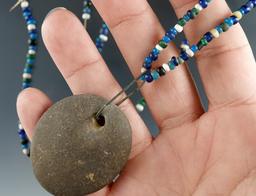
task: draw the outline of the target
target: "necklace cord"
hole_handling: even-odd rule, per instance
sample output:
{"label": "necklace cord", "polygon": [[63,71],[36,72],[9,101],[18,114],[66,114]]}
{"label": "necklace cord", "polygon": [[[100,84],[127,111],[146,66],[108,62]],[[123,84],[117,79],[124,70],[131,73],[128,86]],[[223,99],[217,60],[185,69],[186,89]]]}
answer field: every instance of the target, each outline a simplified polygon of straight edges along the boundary
{"label": "necklace cord", "polygon": [[145,72],[141,74],[140,73],[139,77],[138,77],[133,80],[124,88],[119,92],[108,102],[101,107],[96,114],[96,119],[99,118],[99,117],[105,109],[105,108],[111,104],[123,94],[125,93],[126,94],[132,87],[136,85],[137,87],[134,90],[122,99],[115,105],[119,106],[120,105],[126,100],[132,96],[137,92],[144,86],[145,82],[144,80],[141,84],[140,84],[137,86],[137,82],[139,82],[139,81],[144,74]]}

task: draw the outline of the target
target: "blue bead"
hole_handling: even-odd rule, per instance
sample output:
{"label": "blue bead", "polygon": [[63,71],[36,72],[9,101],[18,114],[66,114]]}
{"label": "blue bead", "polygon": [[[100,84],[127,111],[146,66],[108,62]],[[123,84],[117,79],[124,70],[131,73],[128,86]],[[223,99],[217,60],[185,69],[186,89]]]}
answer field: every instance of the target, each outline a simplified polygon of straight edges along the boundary
{"label": "blue bead", "polygon": [[221,27],[219,26],[217,26],[216,29],[220,34],[224,32],[223,31]]}
{"label": "blue bead", "polygon": [[254,3],[252,1],[248,1],[246,4],[246,6],[247,6],[251,9],[255,8],[254,7]]}
{"label": "blue bead", "polygon": [[168,64],[170,69],[173,70],[176,68],[174,67],[178,65],[176,65],[175,66],[173,62],[169,62]]}
{"label": "blue bead", "polygon": [[25,69],[24,67],[23,73],[27,73],[31,74],[32,72],[32,68],[28,67],[26,67]]}
{"label": "blue bead", "polygon": [[32,59],[28,58],[27,60],[26,58],[26,63],[29,64],[30,64],[30,65],[35,63],[35,59]]}
{"label": "blue bead", "polygon": [[19,135],[20,139],[23,140],[27,140],[28,139],[26,133],[24,132],[20,132]]}
{"label": "blue bead", "polygon": [[31,10],[28,8],[27,8],[23,10],[23,15],[24,17],[28,17],[32,16]]}
{"label": "blue bead", "polygon": [[191,50],[195,53],[199,50],[197,46],[198,45],[192,45],[191,48]]}
{"label": "blue bead", "polygon": [[213,35],[209,32],[207,32],[204,36],[204,38],[208,41],[206,42],[211,42],[213,38]]}
{"label": "blue bead", "polygon": [[256,0],[250,0],[254,5],[255,8],[256,6]]}
{"label": "blue bead", "polygon": [[158,54],[152,53],[150,53],[149,57],[153,60],[151,61],[156,61],[158,58]]}
{"label": "blue bead", "polygon": [[23,82],[22,84],[22,88],[25,89],[31,87],[31,85],[32,84]]}
{"label": "blue bead", "polygon": [[190,10],[186,12],[188,13],[187,14],[190,18],[191,19],[195,18],[194,17],[193,14],[191,10]]}
{"label": "blue bead", "polygon": [[176,66],[180,65],[179,64],[178,61],[176,57],[172,57],[170,62],[171,62]]}
{"label": "blue bead", "polygon": [[29,143],[27,144],[23,144],[21,145],[22,149],[28,149],[29,147]]}
{"label": "blue bead", "polygon": [[29,49],[30,50],[36,51],[37,49],[37,47],[35,46],[31,46],[30,44]]}
{"label": "blue bead", "polygon": [[181,58],[185,61],[187,61],[189,59],[189,55],[184,51],[183,50],[180,54],[180,58]]}
{"label": "blue bead", "polygon": [[27,16],[25,18],[26,22],[30,21],[28,20],[33,20],[34,19],[32,15]]}
{"label": "blue bead", "polygon": [[160,75],[159,74],[155,69],[154,72],[153,70],[151,74],[153,78],[155,80],[159,79]]}
{"label": "blue bead", "polygon": [[104,23],[102,26],[102,28],[108,28],[107,24]]}
{"label": "blue bead", "polygon": [[23,9],[23,13],[32,13],[30,8],[28,7],[27,7]]}
{"label": "blue bead", "polygon": [[171,40],[168,36],[164,36],[162,40],[167,44],[169,44]]}
{"label": "blue bead", "polygon": [[187,45],[189,45],[189,41],[187,39],[183,39],[185,40],[182,40],[182,44]]}
{"label": "blue bead", "polygon": [[91,14],[92,12],[93,11],[89,8],[87,7],[83,9],[83,13]]}
{"label": "blue bead", "polygon": [[26,132],[25,131],[24,129],[19,129],[18,131],[19,135],[21,132],[21,134]]}
{"label": "blue bead", "polygon": [[107,28],[101,28],[99,33],[104,35],[108,35],[109,31],[109,29]]}
{"label": "blue bead", "polygon": [[251,10],[251,8],[246,5],[243,5],[240,9],[240,10],[243,15],[248,14]]}
{"label": "blue bead", "polygon": [[231,27],[233,24],[234,24],[232,19],[230,18],[226,18],[224,21],[227,25]]}
{"label": "blue bead", "polygon": [[187,23],[190,19],[190,16],[187,14],[185,14],[183,18]]}
{"label": "blue bead", "polygon": [[178,33],[176,29],[175,28],[171,28],[167,31],[166,36],[167,36],[172,40],[174,40],[176,36]]}
{"label": "blue bead", "polygon": [[236,16],[232,16],[230,17],[232,21],[232,22],[234,25],[238,23],[239,21],[237,17]]}
{"label": "blue bead", "polygon": [[36,24],[36,20],[31,18],[32,19],[30,19],[26,21],[27,25],[30,24]]}
{"label": "blue bead", "polygon": [[157,55],[161,52],[157,49],[155,47],[152,51],[152,54]]}
{"label": "blue bead", "polygon": [[34,40],[38,38],[38,37],[37,33],[29,33],[29,35],[30,39]]}
{"label": "blue bead", "polygon": [[205,0],[200,0],[199,3],[203,8],[206,8],[208,6],[208,2]]}
{"label": "blue bead", "polygon": [[145,81],[146,81],[145,78],[145,74],[143,74],[142,76],[141,74],[140,80]]}
{"label": "blue bead", "polygon": [[146,57],[144,61],[144,65],[143,65],[146,69],[150,69],[151,68],[152,60],[150,57]]}
{"label": "blue bead", "polygon": [[154,80],[153,77],[150,72],[147,72],[145,75],[145,80],[149,83],[153,81]]}

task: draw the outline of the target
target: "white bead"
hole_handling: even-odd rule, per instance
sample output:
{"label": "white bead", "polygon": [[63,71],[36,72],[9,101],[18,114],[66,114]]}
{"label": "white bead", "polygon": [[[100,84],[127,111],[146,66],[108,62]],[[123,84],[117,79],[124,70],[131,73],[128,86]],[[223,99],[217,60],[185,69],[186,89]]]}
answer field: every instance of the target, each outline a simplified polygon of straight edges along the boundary
{"label": "white bead", "polygon": [[155,47],[157,50],[162,51],[163,49],[158,43]]}
{"label": "white bead", "polygon": [[137,103],[136,108],[139,112],[142,112],[144,110],[144,106],[140,104],[138,104]]}
{"label": "white bead", "polygon": [[105,35],[101,34],[99,37],[102,41],[107,42],[108,41],[108,37]]}
{"label": "white bead", "polygon": [[82,16],[83,19],[85,20],[89,20],[91,17],[91,15],[87,13],[84,13]]}
{"label": "white bead", "polygon": [[183,27],[181,25],[177,24],[173,27],[180,33],[183,31]]}
{"label": "white bead", "polygon": [[29,151],[30,153],[29,149],[22,149],[23,154],[25,155],[29,155]]}
{"label": "white bead", "polygon": [[170,70],[170,66],[169,68],[168,64],[163,64],[162,66],[166,72],[169,72]]}
{"label": "white bead", "polygon": [[213,29],[209,32],[215,37],[213,38],[218,38],[220,35],[217,29]]}
{"label": "white bead", "polygon": [[28,54],[34,55],[35,53],[36,55],[36,51],[34,50],[28,50]]}
{"label": "white bead", "polygon": [[23,76],[24,79],[31,79],[32,77],[32,75],[28,73],[24,73]]}
{"label": "white bead", "polygon": [[232,14],[236,16],[238,20],[241,20],[243,16],[241,12],[239,11],[237,11]]}
{"label": "white bead", "polygon": [[203,9],[203,8],[200,4],[196,4],[195,7],[197,10],[202,11]]}
{"label": "white bead", "polygon": [[179,65],[183,64],[185,61],[180,57],[177,58],[179,64],[181,64]]}
{"label": "white bead", "polygon": [[191,57],[195,56],[194,55],[194,53],[190,48],[186,50],[186,53]]}
{"label": "white bead", "polygon": [[18,124],[19,130],[23,130],[23,127],[21,123]]}
{"label": "white bead", "polygon": [[147,71],[146,68],[142,67],[141,69],[141,73],[143,73]]}
{"label": "white bead", "polygon": [[36,29],[36,25],[34,24],[29,24],[27,27],[27,28],[29,31],[34,30]]}
{"label": "white bead", "polygon": [[181,48],[185,50],[185,51],[189,49],[190,48],[189,45],[185,44],[181,44]]}
{"label": "white bead", "polygon": [[28,7],[29,6],[29,2],[27,1],[22,1],[21,4],[21,8],[23,8],[23,9]]}

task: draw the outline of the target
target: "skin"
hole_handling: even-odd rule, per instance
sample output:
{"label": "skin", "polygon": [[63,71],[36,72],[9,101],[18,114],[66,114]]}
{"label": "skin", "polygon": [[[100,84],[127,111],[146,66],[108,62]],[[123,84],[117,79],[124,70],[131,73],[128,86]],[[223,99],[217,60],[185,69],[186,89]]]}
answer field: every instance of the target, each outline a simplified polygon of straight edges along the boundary
{"label": "skin", "polygon": [[[133,147],[129,162],[117,182],[92,195],[101,196],[109,195],[120,196],[140,196],[144,195],[151,196],[218,196],[222,195],[243,196],[256,196],[256,77],[256,71],[255,60],[245,35],[241,27],[237,25],[213,42],[196,56],[198,67],[209,102],[209,110],[204,113],[193,82],[184,64],[154,83],[145,85],[142,90],[152,114],[160,130],[160,134],[156,139],[152,139],[147,128],[135,110],[130,101],[124,103],[121,108],[131,123],[133,134]],[[50,54],[74,94],[89,93],[100,95],[110,99],[121,88],[111,74],[87,33],[76,17],[69,11],[62,9],[53,10],[46,18],[42,28],[43,39]],[[157,18],[146,0],[111,0],[106,1],[98,0],[93,0],[94,5],[108,25],[115,40],[133,74],[138,76],[144,58],[162,36],[164,32]],[[30,138],[32,138],[35,125],[42,114],[52,103],[46,95],[37,89],[27,89],[19,95],[17,103],[19,117]],[[222,21],[224,17],[229,16],[231,12],[224,0],[214,0],[206,11],[203,11],[197,19],[188,24],[184,30],[187,37],[191,43],[195,43],[206,32]],[[187,0],[172,0],[171,4],[179,18],[198,1]],[[176,46],[172,45],[161,55],[157,65],[167,61],[169,57],[177,54]]]}

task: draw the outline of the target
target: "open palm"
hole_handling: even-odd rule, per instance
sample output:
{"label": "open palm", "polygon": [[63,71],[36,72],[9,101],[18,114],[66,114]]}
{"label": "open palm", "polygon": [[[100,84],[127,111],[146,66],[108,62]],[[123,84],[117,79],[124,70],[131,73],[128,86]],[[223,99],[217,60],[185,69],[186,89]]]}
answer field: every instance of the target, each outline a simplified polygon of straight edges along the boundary
{"label": "open palm", "polygon": [[[241,27],[238,25],[218,39],[214,41],[196,56],[199,70],[209,102],[209,111],[205,113],[202,108],[194,84],[184,64],[158,81],[144,86],[142,92],[160,129],[160,135],[153,140],[147,128],[129,101],[120,106],[131,123],[133,134],[133,142],[132,151],[129,162],[119,178],[111,187],[107,187],[92,195],[139,196],[174,196],[179,195],[208,196],[219,195],[256,196],[256,73],[255,61],[249,45]],[[105,63],[77,18],[69,11],[62,9],[58,9],[50,13],[44,22],[42,30],[45,43],[52,57],[74,94],[82,94],[89,93],[103,96],[109,99],[119,91],[120,87],[111,74]],[[160,24],[146,0],[110,0],[106,1],[94,0],[95,6],[108,25],[118,45],[132,72],[136,77],[140,72],[140,67],[145,57],[164,33]],[[27,89],[18,96],[18,112],[22,123],[31,139],[36,123],[45,110],[50,107],[52,103],[46,95],[35,89]],[[190,42],[194,43],[207,31],[215,26],[226,16],[230,15],[230,10],[224,0],[214,0],[207,10],[185,28],[186,35]],[[171,2],[179,18],[197,1],[185,0],[172,0]],[[178,53],[176,47],[172,44],[161,56],[159,63],[167,61],[169,57]]]}

